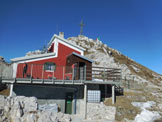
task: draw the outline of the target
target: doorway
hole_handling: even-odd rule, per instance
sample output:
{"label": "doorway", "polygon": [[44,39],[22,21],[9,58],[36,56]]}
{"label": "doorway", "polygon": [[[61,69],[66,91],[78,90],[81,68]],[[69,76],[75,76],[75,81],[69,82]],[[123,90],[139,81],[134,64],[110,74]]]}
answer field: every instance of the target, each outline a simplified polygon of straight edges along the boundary
{"label": "doorway", "polygon": [[66,93],[65,107],[65,113],[68,114],[72,114],[72,105],[73,97],[73,93]]}
{"label": "doorway", "polygon": [[105,99],[105,85],[99,85],[99,89],[101,92],[101,101],[104,101]]}
{"label": "doorway", "polygon": [[79,80],[84,80],[85,78],[85,66],[86,66],[84,62],[79,62]]}

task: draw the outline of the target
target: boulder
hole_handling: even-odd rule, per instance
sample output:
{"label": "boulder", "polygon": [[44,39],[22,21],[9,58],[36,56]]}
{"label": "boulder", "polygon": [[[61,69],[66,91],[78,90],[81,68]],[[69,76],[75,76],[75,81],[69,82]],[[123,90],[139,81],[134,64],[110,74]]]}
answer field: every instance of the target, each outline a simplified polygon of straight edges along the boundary
{"label": "boulder", "polygon": [[115,121],[115,118],[116,108],[112,106],[107,106],[102,103],[88,103],[87,106],[88,111],[87,114],[87,120],[92,121],[97,121],[95,120],[100,121]]}

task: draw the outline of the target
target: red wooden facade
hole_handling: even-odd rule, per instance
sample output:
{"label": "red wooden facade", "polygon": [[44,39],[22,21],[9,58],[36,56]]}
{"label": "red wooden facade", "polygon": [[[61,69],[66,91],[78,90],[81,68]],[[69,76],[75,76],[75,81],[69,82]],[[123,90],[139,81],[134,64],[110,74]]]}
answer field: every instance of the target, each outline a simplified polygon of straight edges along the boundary
{"label": "red wooden facade", "polygon": [[[56,56],[51,58],[47,57],[42,59],[40,57],[35,60],[30,60],[26,61],[26,60],[19,62],[17,62],[17,67],[16,78],[29,78],[31,77],[35,79],[42,79],[55,78],[60,80],[65,79],[72,79],[73,67],[72,67],[75,62],[77,62],[77,61],[72,61],[71,63],[67,63],[67,57],[68,59],[73,56],[68,57],[70,56],[68,55],[74,55],[71,53],[75,53],[80,55],[80,57],[74,59],[76,60],[78,59],[78,62],[84,62],[86,65],[87,63],[89,68],[90,67],[92,66],[92,62],[88,60],[84,59],[83,52],[75,48],[73,48],[73,45],[69,45],[67,44],[61,43],[61,40],[57,43],[57,47],[55,46],[55,42],[51,43],[51,44],[48,49],[48,52],[55,52],[55,54]],[[51,71],[45,70],[44,67],[45,63],[47,63],[48,62],[56,64],[56,69]],[[24,69],[25,65],[26,67],[25,72]],[[57,50],[53,49],[56,48],[57,48]],[[79,79],[78,77],[76,80]],[[79,65],[76,66],[79,67]],[[72,72],[69,72],[70,71]]]}

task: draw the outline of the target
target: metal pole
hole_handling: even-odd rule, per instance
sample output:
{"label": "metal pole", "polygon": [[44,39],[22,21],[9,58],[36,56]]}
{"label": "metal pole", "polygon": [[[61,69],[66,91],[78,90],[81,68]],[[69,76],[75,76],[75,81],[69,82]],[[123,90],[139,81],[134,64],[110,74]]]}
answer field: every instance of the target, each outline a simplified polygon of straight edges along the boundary
{"label": "metal pole", "polygon": [[112,85],[112,104],[115,104],[115,87],[116,86]]}
{"label": "metal pole", "polygon": [[87,68],[85,64],[84,75],[84,79],[86,82],[86,68]]}
{"label": "metal pole", "polygon": [[10,92],[9,97],[12,97],[13,91],[13,84],[11,84],[10,87]]}
{"label": "metal pole", "polygon": [[74,85],[74,67],[72,70],[72,82]]}
{"label": "metal pole", "polygon": [[105,80],[105,67],[104,69],[104,82]]}
{"label": "metal pole", "polygon": [[33,64],[31,64],[31,77],[32,79],[32,74],[33,68]]}
{"label": "metal pole", "polygon": [[64,70],[65,66],[63,66],[63,85],[65,81],[64,80],[64,74],[65,68]]}
{"label": "metal pole", "polygon": [[84,87],[84,108],[85,106],[84,118],[87,119],[87,84],[85,84]]}
{"label": "metal pole", "polygon": [[43,80],[44,72],[44,66],[42,64],[42,78]]}

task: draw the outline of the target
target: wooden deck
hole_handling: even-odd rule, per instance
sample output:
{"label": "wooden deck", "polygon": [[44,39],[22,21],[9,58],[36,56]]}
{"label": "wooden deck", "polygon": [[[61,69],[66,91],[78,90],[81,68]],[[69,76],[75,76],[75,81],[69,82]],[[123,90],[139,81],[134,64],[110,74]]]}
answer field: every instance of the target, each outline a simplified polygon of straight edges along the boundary
{"label": "wooden deck", "polygon": [[[0,77],[0,83],[7,84],[40,84],[44,85],[49,84],[72,84],[76,85],[91,84],[110,84],[119,86],[121,83],[121,69],[114,68],[98,67],[92,66],[94,67],[83,67],[85,68],[81,70],[80,67],[76,67],[76,69],[72,69],[72,67],[57,66],[57,72],[55,71],[49,73],[52,73],[51,77],[45,77],[45,71],[41,68],[39,68],[44,66],[42,65],[31,64],[28,66],[28,70],[27,74],[29,75],[30,73],[30,77],[23,77],[23,67],[19,67],[19,69],[17,72],[18,75],[14,78],[4,77]],[[72,76],[67,79],[65,78],[66,76],[66,72],[70,73],[71,75]],[[81,77],[76,77],[80,75]],[[29,68],[29,67],[31,67],[30,71]],[[83,76],[81,75],[79,74],[83,74]],[[69,70],[70,69],[72,70]],[[43,74],[40,74],[41,73]],[[47,76],[47,73],[46,74]],[[42,77],[39,77],[40,76]]]}
{"label": "wooden deck", "polygon": [[107,81],[109,80],[101,81],[96,81],[90,80],[92,81],[78,80],[63,80],[47,79],[35,79],[19,78],[1,78],[0,80],[1,80],[0,82],[4,84],[38,84],[47,85],[52,84],[50,85],[59,84],[64,84],[69,85],[67,84],[72,85],[72,84],[75,85],[92,84],[110,84],[119,86],[121,84],[120,80],[119,82],[115,82],[111,80]]}

